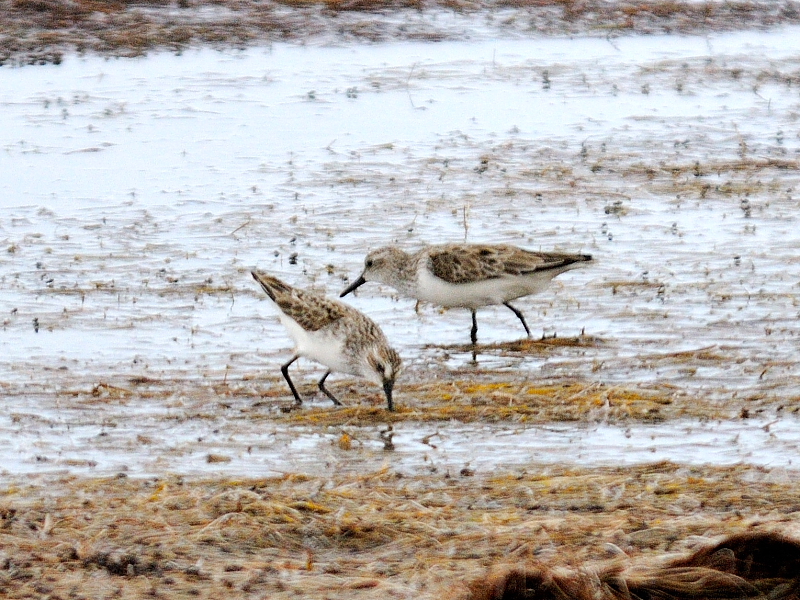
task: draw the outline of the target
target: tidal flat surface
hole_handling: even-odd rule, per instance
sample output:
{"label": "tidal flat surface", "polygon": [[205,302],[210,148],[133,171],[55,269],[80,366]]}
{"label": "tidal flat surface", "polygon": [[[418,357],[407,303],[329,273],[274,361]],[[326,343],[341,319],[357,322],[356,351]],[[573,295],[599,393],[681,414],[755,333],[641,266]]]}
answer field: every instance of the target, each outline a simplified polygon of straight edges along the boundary
{"label": "tidal flat surface", "polygon": [[[4,472],[111,473],[123,466],[132,473],[226,471],[256,474],[284,469],[285,457],[340,437],[343,427],[375,444],[390,416],[303,429],[270,420],[291,398],[277,368],[290,357],[290,341],[248,274],[253,266],[335,296],[359,273],[367,250],[391,242],[410,248],[443,241],[502,242],[537,249],[592,253],[595,263],[557,278],[547,293],[517,301],[536,334],[577,342],[536,347],[507,345],[523,333],[514,315],[502,307],[479,310],[481,352],[474,366],[468,346],[469,312],[420,306],[372,283],[348,300],[378,321],[407,364],[396,390],[399,406],[437,410],[419,390],[436,379],[657,390],[698,407],[689,420],[616,416],[610,421],[623,463],[649,459],[618,435],[632,426],[660,440],[681,431],[705,432],[692,423],[720,421],[726,436],[744,436],[778,420],[787,436],[757,463],[787,466],[800,390],[797,326],[800,247],[797,234],[800,85],[800,28],[786,27],[769,31],[607,39],[560,38],[305,47],[283,44],[237,51],[198,50],[128,59],[70,56],[59,65],[0,70],[1,289],[0,380],[7,408],[0,418]],[[370,464],[412,459],[424,469],[427,454],[416,449],[431,427],[404,423],[396,455],[378,452]],[[296,436],[251,462],[205,462],[211,453],[242,457],[258,443],[259,429],[245,424],[253,413],[265,421],[264,436]],[[382,407],[378,390],[332,375],[332,386],[349,406]],[[700,456],[664,445],[658,458],[727,463],[751,458],[745,442],[740,453],[709,447]],[[531,456],[546,449],[550,461],[574,460],[569,441],[555,444],[532,431],[524,437]],[[502,444],[487,443],[474,452],[459,450],[458,461],[497,465],[509,458]],[[301,360],[296,375],[315,410],[328,410],[328,400],[312,394],[321,369]],[[546,425],[551,417],[516,422],[512,413],[480,432],[489,441],[513,428]],[[582,428],[606,422],[602,398],[595,410],[567,418]],[[188,460],[174,446],[194,438],[201,441]],[[224,430],[220,448],[204,445]],[[127,443],[106,443],[125,430]]]}
{"label": "tidal flat surface", "polygon": [[[800,28],[775,24],[797,18],[793,5],[603,3],[607,15],[588,2],[511,9],[427,11],[329,13],[331,8],[253,5],[248,21],[229,20],[242,3],[192,9],[115,5],[102,15],[80,3],[18,1],[0,33],[0,60],[61,63],[0,70],[0,538],[0,596],[31,598],[466,598],[466,583],[503,564],[590,565],[606,559],[642,566],[700,547],[723,535],[761,530],[800,535],[798,293],[800,270],[798,164],[800,149]],[[381,390],[337,374],[327,384],[347,405],[337,409],[315,391],[322,369],[302,359],[292,369],[305,404],[297,411],[278,369],[291,355],[290,341],[248,273],[253,266],[335,297],[359,273],[367,250],[392,242],[407,247],[461,240],[590,253],[596,262],[557,278],[547,292],[517,301],[535,335],[525,340],[516,317],[503,307],[480,309],[478,361],[472,362],[468,311],[419,306],[374,283],[347,299],[379,322],[407,365],[395,389],[398,412],[387,414]],[[303,25],[295,33],[306,45],[249,41],[242,50],[182,49],[126,59],[69,53],[63,45],[84,39],[85,49],[137,54],[185,36],[238,32],[271,18]],[[50,12],[93,25],[47,30]],[[619,36],[620,31],[693,31],[695,35]],[[385,41],[400,32],[443,42]],[[24,21],[28,36],[6,33]]]}

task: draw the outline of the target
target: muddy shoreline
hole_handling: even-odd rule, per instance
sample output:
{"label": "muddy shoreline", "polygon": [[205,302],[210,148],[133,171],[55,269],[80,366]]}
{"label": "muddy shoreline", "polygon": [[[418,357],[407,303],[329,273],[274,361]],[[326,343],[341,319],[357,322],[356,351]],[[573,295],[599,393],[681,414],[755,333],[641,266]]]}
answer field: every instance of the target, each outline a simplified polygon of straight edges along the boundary
{"label": "muddy shoreline", "polygon": [[311,44],[371,43],[404,40],[429,41],[484,39],[488,36],[509,37],[551,36],[590,36],[607,37],[667,34],[699,35],[744,28],[763,29],[800,23],[800,3],[793,0],[777,2],[630,2],[608,2],[601,0],[525,0],[518,2],[371,0],[274,1],[244,2],[240,0],[155,0],[140,2],[97,0],[3,0],[0,4],[0,65],[58,64],[69,53],[133,57],[161,49],[177,53],[200,46],[233,49],[267,45],[276,42]]}

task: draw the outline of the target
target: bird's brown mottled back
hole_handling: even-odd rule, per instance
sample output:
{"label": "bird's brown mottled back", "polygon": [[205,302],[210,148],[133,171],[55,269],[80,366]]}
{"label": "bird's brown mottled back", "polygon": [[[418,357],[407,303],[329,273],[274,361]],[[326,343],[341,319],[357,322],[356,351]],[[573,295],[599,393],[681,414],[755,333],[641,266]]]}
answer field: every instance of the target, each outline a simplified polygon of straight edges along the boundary
{"label": "bird's brown mottled back", "polygon": [[253,276],[269,296],[278,306],[282,312],[294,320],[304,329],[310,331],[317,331],[332,324],[346,315],[350,309],[344,304],[325,298],[323,295],[308,291],[291,287],[274,277],[266,274],[253,272]]}
{"label": "bird's brown mottled back", "polygon": [[591,259],[587,255],[535,252],[508,245],[465,245],[454,244],[439,246],[429,251],[429,270],[437,277],[452,284],[469,283],[496,278],[506,275],[518,276],[546,270],[562,268],[574,263]]}

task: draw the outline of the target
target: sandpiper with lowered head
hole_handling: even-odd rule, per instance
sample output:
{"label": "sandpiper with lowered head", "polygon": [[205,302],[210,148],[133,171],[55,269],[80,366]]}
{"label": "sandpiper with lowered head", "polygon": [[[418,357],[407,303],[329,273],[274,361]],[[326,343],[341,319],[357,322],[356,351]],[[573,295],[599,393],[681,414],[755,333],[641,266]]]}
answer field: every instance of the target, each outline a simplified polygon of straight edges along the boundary
{"label": "sandpiper with lowered head", "polygon": [[395,246],[385,246],[366,255],[364,272],[339,295],[343,297],[368,281],[375,281],[395,287],[402,295],[445,307],[462,307],[470,309],[472,314],[471,342],[477,345],[477,327],[476,310],[484,306],[501,304],[507,307],[518,317],[529,337],[530,331],[522,313],[508,302],[514,299],[543,291],[554,277],[593,259],[590,255],[531,251],[509,245],[471,244],[444,244],[429,246],[410,254]]}
{"label": "sandpiper with lowered head", "polygon": [[310,291],[294,288],[274,277],[254,270],[251,274],[278,308],[280,321],[285,326],[295,343],[295,355],[281,367],[281,371],[291,390],[297,405],[303,403],[288,373],[288,367],[301,356],[317,361],[328,369],[318,384],[320,390],[336,405],[342,404],[324,385],[327,377],[334,371],[362,377],[381,385],[385,393],[389,410],[394,411],[392,392],[395,380],[401,367],[401,360],[397,352],[390,347],[386,338],[379,326],[365,315],[352,307]]}

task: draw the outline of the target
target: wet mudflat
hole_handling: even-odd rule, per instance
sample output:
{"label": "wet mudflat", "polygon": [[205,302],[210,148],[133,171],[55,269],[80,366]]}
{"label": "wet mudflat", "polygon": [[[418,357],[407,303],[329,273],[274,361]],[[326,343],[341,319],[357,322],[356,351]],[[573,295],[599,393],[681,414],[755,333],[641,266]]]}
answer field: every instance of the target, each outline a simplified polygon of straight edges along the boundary
{"label": "wet mudflat", "polygon": [[[1,583],[8,595],[219,597],[444,597],[452,579],[473,576],[510,553],[558,563],[607,557],[609,542],[634,556],[687,549],[697,539],[763,525],[792,533],[797,524],[798,294],[800,255],[797,234],[800,79],[800,31],[784,27],[690,36],[540,38],[303,47],[279,44],[240,51],[195,50],[130,59],[68,56],[61,64],[1,71],[0,248],[2,252],[0,383],[6,410],[0,415],[5,563]],[[348,300],[379,322],[408,365],[396,388],[397,414],[386,414],[381,390],[339,375],[328,381],[347,406],[336,410],[315,389],[322,370],[301,360],[295,378],[308,399],[302,411],[282,412],[292,399],[277,369],[290,355],[290,342],[249,276],[251,266],[336,296],[359,271],[366,250],[388,243],[407,245],[463,240],[592,253],[597,263],[559,277],[546,293],[517,302],[537,334],[525,341],[515,316],[502,307],[479,310],[480,356],[471,362],[468,312],[420,306],[372,283]]]}

